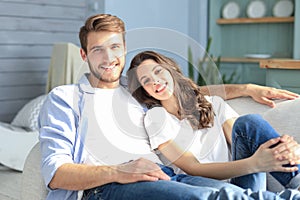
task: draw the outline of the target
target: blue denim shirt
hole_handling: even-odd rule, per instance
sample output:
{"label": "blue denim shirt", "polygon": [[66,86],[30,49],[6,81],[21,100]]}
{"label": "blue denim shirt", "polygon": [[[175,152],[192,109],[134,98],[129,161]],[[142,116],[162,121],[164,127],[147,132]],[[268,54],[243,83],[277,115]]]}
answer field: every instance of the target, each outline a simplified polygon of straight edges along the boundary
{"label": "blue denim shirt", "polygon": [[[83,143],[81,142],[80,135],[86,128],[82,122],[80,127],[81,114],[84,104],[84,95],[93,94],[95,89],[90,84],[85,74],[80,80],[78,84],[60,86],[53,89],[49,94],[40,112],[39,121],[40,134],[39,138],[41,146],[42,157],[41,170],[47,188],[56,171],[62,164],[69,163],[83,163],[84,159]],[[59,190],[61,189],[51,190],[49,187],[49,193],[47,199],[77,199],[78,192],[76,191]],[[126,79],[121,78],[120,84],[124,86],[126,85]]]}

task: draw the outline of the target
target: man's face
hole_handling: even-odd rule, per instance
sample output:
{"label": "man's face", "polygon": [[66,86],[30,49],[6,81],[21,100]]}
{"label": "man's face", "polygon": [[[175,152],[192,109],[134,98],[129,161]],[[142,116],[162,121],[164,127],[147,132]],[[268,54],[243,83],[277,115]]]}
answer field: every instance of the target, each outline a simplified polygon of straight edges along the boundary
{"label": "man's face", "polygon": [[99,32],[92,32],[88,34],[87,41],[87,54],[86,59],[89,64],[89,67],[91,72],[92,80],[96,80],[100,82],[96,85],[105,84],[118,83],[125,64],[125,45],[123,39],[122,33],[117,33],[111,32],[101,31]]}

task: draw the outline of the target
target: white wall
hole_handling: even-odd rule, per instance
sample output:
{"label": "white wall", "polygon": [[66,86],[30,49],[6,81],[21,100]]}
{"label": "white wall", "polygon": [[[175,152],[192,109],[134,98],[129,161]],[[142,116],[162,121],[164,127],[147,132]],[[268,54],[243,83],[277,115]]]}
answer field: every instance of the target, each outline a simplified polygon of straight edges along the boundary
{"label": "white wall", "polygon": [[107,0],[105,3],[105,13],[108,13],[116,15],[125,21],[127,32],[127,45],[128,49],[127,64],[127,68],[133,55],[137,53],[137,48],[161,49],[166,54],[173,57],[183,67],[183,71],[186,72],[187,60],[187,49],[190,42],[205,45],[207,34],[206,26],[207,14],[207,0],[125,0]]}
{"label": "white wall", "polygon": [[172,29],[187,34],[188,32],[188,1],[180,0],[125,0],[106,0],[105,3],[105,12],[117,15],[121,18],[126,22],[127,30],[138,28],[149,27],[160,27]]}

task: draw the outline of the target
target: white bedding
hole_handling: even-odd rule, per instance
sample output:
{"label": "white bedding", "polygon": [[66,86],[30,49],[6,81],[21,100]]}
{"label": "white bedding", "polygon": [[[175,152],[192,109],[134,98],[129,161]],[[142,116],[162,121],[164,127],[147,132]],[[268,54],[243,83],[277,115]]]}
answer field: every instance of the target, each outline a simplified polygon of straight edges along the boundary
{"label": "white bedding", "polygon": [[28,131],[22,128],[6,123],[0,122],[0,162],[1,164],[13,169],[20,171],[22,171],[24,166],[25,161],[28,154],[32,148],[38,141],[38,131]]}

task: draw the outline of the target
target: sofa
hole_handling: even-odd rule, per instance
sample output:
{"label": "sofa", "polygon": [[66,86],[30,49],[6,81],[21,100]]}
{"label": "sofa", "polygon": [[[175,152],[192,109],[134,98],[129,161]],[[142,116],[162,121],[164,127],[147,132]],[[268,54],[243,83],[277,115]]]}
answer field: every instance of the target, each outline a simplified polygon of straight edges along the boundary
{"label": "sofa", "polygon": [[48,76],[46,84],[45,93],[32,99],[21,108],[10,123],[0,122],[0,200],[11,199],[20,199],[20,188],[22,176],[27,156],[28,156],[31,150],[38,142],[38,134],[37,119],[40,108],[44,101],[48,92],[53,88],[59,85],[77,82],[79,76],[88,70],[88,68],[81,58],[80,54],[79,47],[71,43],[54,43],[48,72]]}
{"label": "sofa", "polygon": [[[296,123],[299,123],[300,119],[300,99],[283,101],[277,101],[276,108],[271,108],[253,101],[250,97],[243,97],[242,98],[238,98],[227,101],[240,115],[255,113],[261,114],[264,118],[270,122],[275,129],[281,133],[293,135],[296,140],[300,142],[300,126]],[[20,193],[22,198],[20,199],[44,199],[47,193],[40,175],[39,166],[39,161],[40,155],[39,148],[39,144],[36,144],[31,151],[28,156],[25,163],[24,170],[22,176],[21,188],[22,188]],[[269,176],[268,177],[268,190],[276,192],[282,190],[283,188],[276,180]]]}

